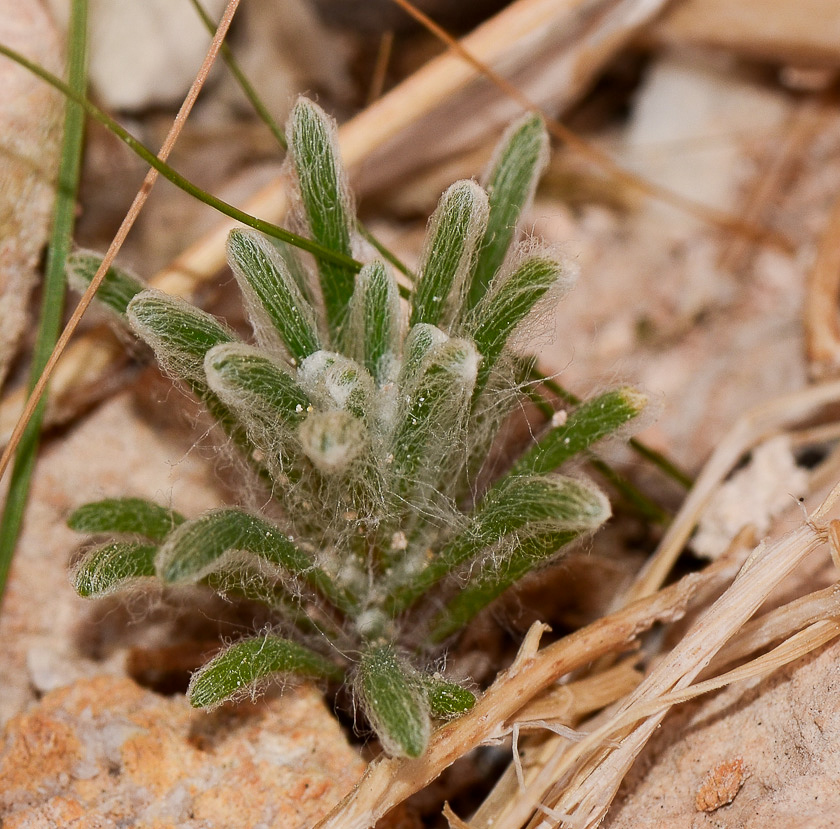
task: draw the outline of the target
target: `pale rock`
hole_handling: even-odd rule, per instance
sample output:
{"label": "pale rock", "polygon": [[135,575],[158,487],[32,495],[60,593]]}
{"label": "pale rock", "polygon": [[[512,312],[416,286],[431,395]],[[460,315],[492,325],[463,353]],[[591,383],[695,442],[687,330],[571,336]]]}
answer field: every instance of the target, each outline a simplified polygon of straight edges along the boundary
{"label": "pale rock", "polygon": [[[0,385],[3,381],[28,321],[27,306],[32,288],[37,281],[39,260],[48,235],[54,195],[54,184],[57,173],[61,118],[64,110],[62,98],[30,72],[4,57],[0,61],[0,88],[4,89],[0,103]],[[17,0],[0,0],[0,42],[23,53],[53,72],[61,72],[63,47],[53,21],[38,3],[22,3]]]}
{"label": "pale rock", "polygon": [[206,829],[240,826],[296,829],[311,826],[353,786],[365,765],[345,741],[338,724],[315,689],[307,685],[286,688],[284,694],[208,714],[191,708],[184,697],[162,698],[123,678],[97,677],[49,693],[38,705],[8,722],[0,758],[0,820],[5,829],[45,829],[49,827],[85,827],[146,826],[161,829]]}
{"label": "pale rock", "polygon": [[789,436],[781,435],[767,441],[754,449],[749,463],[718,487],[701,517],[697,531],[691,542],[692,549],[698,554],[709,559],[716,559],[725,552],[742,527],[753,525],[759,539],[766,534],[775,518],[808,492],[808,472],[796,464],[791,448]]}
{"label": "pale rock", "polygon": [[[840,736],[840,709],[837,692],[840,685],[840,646],[836,642],[777,671],[768,678],[737,683],[712,696],[683,706],[665,720],[629,772],[603,825],[605,829],[763,829],[767,827],[796,827],[800,829],[833,829],[840,806],[840,754],[836,749]],[[739,766],[742,772],[732,784],[722,787],[720,806],[709,813],[698,808],[698,794],[706,805],[709,780],[725,768]]]}

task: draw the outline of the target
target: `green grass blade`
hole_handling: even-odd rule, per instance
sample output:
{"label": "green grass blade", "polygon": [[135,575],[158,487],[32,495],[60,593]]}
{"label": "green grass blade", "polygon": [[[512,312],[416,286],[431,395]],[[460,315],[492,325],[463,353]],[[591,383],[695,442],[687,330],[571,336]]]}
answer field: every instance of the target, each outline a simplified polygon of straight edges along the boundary
{"label": "green grass blade", "polygon": [[553,428],[533,447],[518,460],[508,474],[512,476],[547,473],[555,469],[567,460],[613,432],[637,416],[646,405],[646,397],[633,389],[627,387],[605,393],[582,405],[569,415],[564,424]]}
{"label": "green grass blade", "polygon": [[447,324],[459,311],[463,293],[473,264],[475,249],[486,228],[488,205],[486,193],[473,181],[460,181],[452,185],[443,195],[429,225],[420,262],[419,276],[412,299],[410,326],[424,323],[436,325]]}
{"label": "green grass blade", "polygon": [[589,482],[558,475],[541,477],[516,477],[502,479],[485,497],[475,511],[468,526],[434,557],[420,573],[396,571],[394,578],[396,585],[390,599],[389,612],[395,614],[402,612],[424,595],[439,581],[462,565],[477,561],[507,538],[513,538],[519,545],[526,538],[551,532],[592,530],[604,522],[610,515],[609,503],[603,494]]}
{"label": "green grass blade", "polygon": [[[55,205],[42,293],[43,297],[39,323],[30,369],[28,388],[34,387],[49,358],[59,335],[63,305],[65,261],[70,249],[75,216],[75,202],[80,173],[85,114],[80,107],[68,101],[66,108]],[[42,399],[32,415],[17,448],[0,524],[0,604],[3,597],[14,551],[18,539],[29,494],[30,483],[39,444],[40,431],[47,400]],[[73,94],[84,98],[86,83],[87,37],[87,0],[73,0],[69,22],[67,64],[68,88]]]}
{"label": "green grass blade", "polygon": [[[145,285],[130,273],[113,265],[107,272],[96,294],[97,300],[109,310],[125,321],[125,316],[128,303],[139,293],[146,289]],[[80,293],[84,292],[91,282],[103,258],[95,253],[87,251],[75,251],[68,257],[66,265],[66,274],[69,285]]]}
{"label": "green grass blade", "polygon": [[523,209],[533,196],[538,179],[547,162],[548,137],[541,117],[530,113],[509,129],[503,138],[491,164],[491,170],[484,183],[489,196],[489,215],[487,229],[479,248],[466,303],[468,309],[475,307],[487,291],[497,271],[501,267],[514,236],[517,222]]}
{"label": "green grass blade", "polygon": [[311,556],[296,545],[278,528],[266,520],[234,508],[224,508],[209,512],[178,527],[167,539],[159,551],[156,560],[156,571],[161,579],[168,583],[197,582],[224,566],[226,554],[233,551],[241,551],[252,554],[282,568],[293,576],[299,576],[318,590],[339,609],[346,611],[352,610],[352,603],[333,583],[327,574],[315,565]]}
{"label": "green grass blade", "polygon": [[361,269],[362,265],[349,256],[327,248],[314,241],[298,235],[270,222],[258,218],[243,211],[198,187],[158,158],[156,154],[133,136],[117,122],[90,102],[83,93],[76,91],[52,74],[9,47],[0,44],[0,54],[20,65],[60,92],[67,98],[80,106],[93,118],[127,145],[129,149],[178,188],[223,214],[245,225],[310,253],[354,273]]}
{"label": "green grass blade", "polygon": [[[353,217],[346,177],[338,155],[334,124],[319,107],[307,100],[301,99],[296,103],[289,120],[288,133],[292,160],[296,173],[300,196],[311,235],[320,246],[336,252],[349,259],[351,255],[351,234],[353,227]],[[353,293],[355,269],[315,254],[327,321],[334,342],[346,318],[348,304]]]}
{"label": "green grass blade", "polygon": [[345,351],[365,366],[379,386],[394,378],[393,371],[398,359],[401,328],[401,314],[399,294],[395,280],[383,263],[373,262],[362,269],[356,281],[356,287],[350,302],[349,317],[344,333]]}
{"label": "green grass blade", "polygon": [[266,316],[291,356],[293,364],[297,365],[308,356],[321,348],[314,311],[303,295],[281,256],[265,237],[251,230],[235,230],[230,233],[227,246],[229,262],[245,297],[248,310],[258,337],[263,329],[262,321]]}
{"label": "green grass blade", "polygon": [[466,326],[467,331],[474,341],[483,359],[477,385],[479,389],[483,388],[492,369],[500,357],[509,338],[540,300],[564,279],[565,271],[563,263],[551,256],[540,255],[528,257],[521,261],[480,300]]}
{"label": "green grass blade", "polygon": [[383,644],[373,646],[363,652],[357,674],[356,691],[371,724],[387,753],[393,756],[416,758],[423,754],[430,734],[429,704],[420,679],[397,654],[392,645]]}
{"label": "green grass blade", "polygon": [[[261,121],[266,125],[278,143],[283,149],[287,148],[286,137],[272,116],[240,65],[228,44],[223,41],[220,51],[222,58],[248,101]],[[215,34],[217,27],[216,23],[212,20],[199,0],[190,0],[191,4],[202,21],[211,37]]]}
{"label": "green grass blade", "polygon": [[67,519],[68,526],[76,532],[92,534],[104,533],[137,534],[153,541],[163,541],[172,530],[187,519],[175,511],[140,498],[126,497],[124,498],[112,498],[85,504],[74,511]]}
{"label": "green grass blade", "polygon": [[255,693],[260,683],[275,675],[292,675],[310,678],[340,680],[343,674],[340,668],[316,652],[293,641],[272,635],[264,635],[245,640],[229,647],[193,674],[186,695],[194,708],[211,708],[227,700],[236,699]]}
{"label": "green grass blade", "polygon": [[154,559],[158,547],[151,545],[116,541],[105,544],[88,551],[77,566],[73,575],[73,583],[78,595],[87,598],[98,598],[129,586],[137,580],[155,576]]}

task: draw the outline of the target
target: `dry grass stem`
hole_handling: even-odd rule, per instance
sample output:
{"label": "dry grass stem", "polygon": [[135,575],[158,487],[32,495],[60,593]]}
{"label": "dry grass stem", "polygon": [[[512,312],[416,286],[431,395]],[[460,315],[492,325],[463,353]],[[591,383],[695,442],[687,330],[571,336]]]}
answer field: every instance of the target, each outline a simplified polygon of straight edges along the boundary
{"label": "dry grass stem", "polygon": [[[318,825],[318,829],[367,829],[390,810],[433,780],[454,761],[482,743],[494,741],[508,733],[519,710],[559,678],[605,654],[620,652],[630,646],[637,636],[657,622],[672,622],[682,617],[690,606],[705,598],[732,578],[734,568],[730,562],[718,561],[702,572],[688,576],[676,584],[596,622],[534,653],[534,635],[528,638],[514,664],[500,675],[470,712],[437,730],[432,736],[425,754],[414,761],[382,757],[372,762],[354,790]],[[538,623],[532,630],[542,632],[542,626]]]}
{"label": "dry grass stem", "polygon": [[[778,541],[768,544],[762,543],[749,558],[730,587],[695,624],[669,654],[665,655],[635,692],[627,700],[611,721],[581,743],[570,748],[557,766],[551,770],[552,781],[565,780],[561,794],[547,804],[569,818],[574,826],[595,826],[603,818],[623,777],[665,715],[667,708],[648,716],[648,705],[656,706],[658,700],[667,694],[684,692],[720,649],[744,624],[772,591],[797,565],[803,558],[825,542],[827,533],[809,521]],[[621,737],[621,743],[613,749],[604,746],[603,739]],[[627,735],[621,733],[628,723],[645,718]]]}
{"label": "dry grass stem", "polygon": [[840,293],[840,199],[837,199],[829,216],[818,247],[817,258],[809,274],[806,295],[804,321],[807,353],[812,374],[821,377],[835,376],[840,366],[840,323],[837,312],[838,297]]}
{"label": "dry grass stem", "polygon": [[[150,169],[105,255],[96,273],[66,325],[42,373],[25,403],[0,460],[0,477],[2,477],[30,419],[43,394],[56,366],[90,303],[146,202],[159,175],[158,170]],[[164,141],[158,156],[163,162],[168,158],[182,130],[217,56],[239,4],[239,0],[229,0],[223,15],[204,60]]]}
{"label": "dry grass stem", "polygon": [[[549,95],[561,109],[578,98],[594,75],[665,2],[658,0],[650,10],[643,3],[600,0],[594,6],[581,0],[559,4],[554,0],[518,0],[459,42],[449,40],[450,52],[435,58],[340,128],[339,142],[346,167],[352,175],[371,155],[484,74],[517,102],[509,109],[481,119],[482,135],[491,132],[523,106],[532,110]],[[189,300],[199,285],[213,278],[225,263],[225,240],[236,223],[226,218],[148,281],[154,287]],[[549,32],[563,32],[564,72],[553,71],[550,89],[539,90],[533,102],[489,67],[503,65],[526,67],[532,64],[534,46],[541,43]],[[556,122],[548,121],[558,137],[616,176],[632,179],[633,185],[674,203],[670,193],[617,167],[612,160]],[[244,211],[274,223],[281,222],[289,206],[284,180],[277,178],[263,187],[243,204]],[[69,346],[63,360],[71,364],[65,376],[71,379],[80,369],[74,365],[94,354],[94,362],[109,365],[108,347],[97,349],[94,337],[88,337],[85,347]],[[5,424],[18,422],[24,407],[25,395],[20,391],[7,396],[0,406],[0,445],[6,445],[11,434]],[[684,201],[683,207],[701,218],[737,230],[740,223],[735,217],[714,215],[707,209]],[[72,388],[58,375],[52,381],[51,396],[59,404],[47,410],[46,424],[55,423],[55,410],[68,410],[59,402]],[[763,238],[767,235],[761,228],[741,228],[751,238]],[[449,37],[438,28],[436,32],[445,39]]]}
{"label": "dry grass stem", "polygon": [[[516,714],[518,720],[555,720],[568,725],[575,725],[584,717],[623,698],[637,687],[643,674],[635,667],[638,657],[631,657],[600,673],[577,681],[552,687],[546,693],[529,703]],[[568,740],[558,734],[536,735],[521,745],[519,763],[512,763],[499,779],[493,789],[470,820],[470,825],[475,829],[500,829],[510,825],[510,817],[526,789],[521,786],[516,766],[520,764],[526,788],[561,745],[568,745]]]}
{"label": "dry grass stem", "polygon": [[700,515],[719,485],[744,453],[771,435],[818,412],[823,407],[840,399],[840,382],[833,382],[811,387],[763,404],[744,415],[720,442],[690,491],[679,512],[669,527],[655,553],[648,562],[626,598],[631,601],[655,591],[664,582],[692,532]]}

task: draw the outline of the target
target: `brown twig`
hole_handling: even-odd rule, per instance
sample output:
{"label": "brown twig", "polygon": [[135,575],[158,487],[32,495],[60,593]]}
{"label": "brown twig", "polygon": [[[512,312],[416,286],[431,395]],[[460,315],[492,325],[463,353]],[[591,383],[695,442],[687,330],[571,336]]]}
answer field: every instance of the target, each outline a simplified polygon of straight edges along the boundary
{"label": "brown twig", "polygon": [[[671,622],[681,617],[698,596],[725,583],[732,577],[733,569],[729,562],[719,561],[700,573],[687,576],[678,583],[642,600],[619,612],[603,618],[537,652],[536,636],[528,635],[514,664],[500,675],[471,711],[433,733],[424,756],[417,759],[383,757],[371,763],[355,789],[317,825],[317,829],[367,829],[393,807],[424,787],[454,761],[482,743],[500,737],[509,730],[508,722],[527,703],[559,678],[603,655],[624,650],[641,633],[657,622]],[[536,624],[537,634],[543,626]]]}

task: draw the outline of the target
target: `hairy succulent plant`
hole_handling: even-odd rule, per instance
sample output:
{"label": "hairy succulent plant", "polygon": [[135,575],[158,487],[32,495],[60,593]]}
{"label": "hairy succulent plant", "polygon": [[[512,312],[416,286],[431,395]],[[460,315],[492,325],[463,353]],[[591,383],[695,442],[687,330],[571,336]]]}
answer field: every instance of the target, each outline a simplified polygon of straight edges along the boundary
{"label": "hairy succulent plant", "polygon": [[[387,752],[416,758],[424,751],[433,719],[457,716],[473,704],[472,693],[427,669],[438,649],[516,580],[551,560],[571,541],[597,528],[609,515],[609,502],[593,483],[554,473],[557,467],[633,418],[645,403],[631,388],[608,391],[557,420],[503,475],[480,474],[498,429],[520,399],[511,340],[536,305],[562,293],[570,282],[562,260],[530,243],[512,247],[518,215],[532,195],[548,149],[541,119],[529,115],[506,132],[483,186],[461,180],[445,192],[433,217],[406,301],[388,264],[367,255],[358,234],[331,120],[312,102],[300,99],[289,120],[289,163],[304,229],[316,244],[312,276],[292,249],[251,230],[235,229],[228,238],[229,259],[254,329],[253,343],[242,342],[222,321],[112,268],[98,297],[153,349],[162,368],[200,399],[269,491],[259,511],[230,506],[187,519],[171,510],[133,497],[82,505],[69,519],[76,531],[112,536],[87,552],[74,573],[80,595],[100,596],[152,577],[172,586],[197,583],[262,601],[276,613],[277,627],[231,645],[194,674],[188,692],[193,706],[207,707],[249,693],[273,675],[295,675],[347,682]],[[70,263],[71,281],[88,283],[98,260],[80,252]]]}

